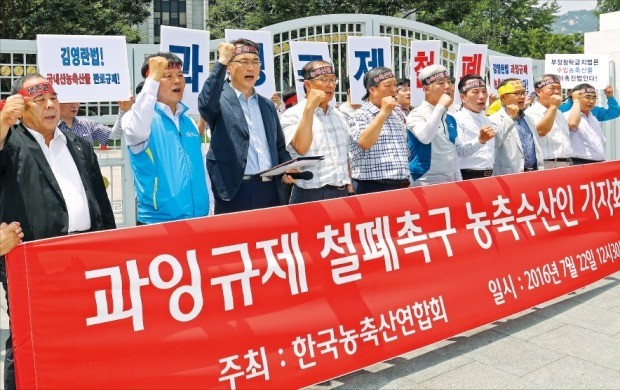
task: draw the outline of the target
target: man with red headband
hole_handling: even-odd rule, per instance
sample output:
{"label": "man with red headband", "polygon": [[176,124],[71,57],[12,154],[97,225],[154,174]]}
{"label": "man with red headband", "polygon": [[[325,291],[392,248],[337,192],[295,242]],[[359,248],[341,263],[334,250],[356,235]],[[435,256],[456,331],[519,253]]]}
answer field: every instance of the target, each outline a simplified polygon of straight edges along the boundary
{"label": "man with red headband", "polygon": [[[284,188],[280,180],[260,176],[259,173],[291,159],[285,147],[284,136],[274,104],[268,99],[259,95],[254,88],[260,73],[259,47],[255,42],[245,39],[239,39],[229,43],[221,43],[218,47],[219,56],[198,98],[198,107],[201,115],[210,127],[212,136],[209,150],[207,154],[207,166],[214,193],[216,214],[256,209],[284,205]],[[292,183],[293,179],[284,174],[283,180],[288,183]],[[230,83],[224,82],[227,72],[230,76]]]}
{"label": "man with red headband", "polygon": [[[605,151],[606,139],[602,131],[601,124],[594,114],[594,110],[597,100],[596,90],[591,84],[584,83],[578,85],[573,88],[573,92],[581,92],[580,100],[574,104],[580,104],[581,115],[581,119],[577,127],[571,127],[570,138],[573,152],[572,157],[572,165],[579,165],[605,161]],[[570,112],[563,113],[568,119]]]}
{"label": "man with red headband", "polygon": [[[15,82],[0,114],[0,221],[17,221],[23,234],[23,241],[28,241],[70,234],[116,228],[114,217],[94,151],[90,143],[72,133],[58,129],[59,115],[59,104],[52,85],[41,75],[36,74],[23,77]],[[9,335],[6,347],[4,389],[15,389],[12,340]],[[0,276],[5,292],[8,292],[4,259],[0,257]]]}
{"label": "man with red headband", "polygon": [[137,212],[137,224],[149,224],[205,216],[209,214],[210,196],[202,154],[200,134],[196,125],[186,113],[188,109],[181,101],[185,86],[181,60],[174,54],[167,52],[161,52],[147,58],[142,67],[142,75],[146,78],[143,88],[131,110],[122,118],[122,125],[126,142],[129,148],[138,203]]}
{"label": "man with red headband", "polygon": [[309,180],[298,179],[293,187],[290,200],[291,204],[348,196],[348,186],[351,182],[348,170],[348,126],[343,115],[330,103],[333,99],[338,82],[333,67],[330,63],[320,60],[308,62],[301,70],[306,97],[294,107],[284,112],[281,119],[287,145],[292,157],[307,156],[325,156],[319,163],[306,169],[314,175]]}
{"label": "man with red headband", "polygon": [[364,75],[363,82],[367,92],[362,100],[367,100],[353,115],[349,120],[349,131],[351,154],[351,177],[357,184],[356,193],[360,194],[384,191],[409,187],[409,174],[407,158],[408,154],[406,127],[402,120],[394,110],[397,104],[396,96],[397,92],[397,80],[392,70],[386,67],[375,67]]}
{"label": "man with red headband", "polygon": [[579,99],[581,93],[573,93],[573,100],[578,103],[569,111],[567,118],[558,110],[562,100],[560,79],[558,75],[546,74],[535,80],[535,88],[538,100],[524,112],[534,120],[540,145],[543,151],[545,169],[568,166],[571,160],[572,151],[569,128],[577,128],[581,116]]}

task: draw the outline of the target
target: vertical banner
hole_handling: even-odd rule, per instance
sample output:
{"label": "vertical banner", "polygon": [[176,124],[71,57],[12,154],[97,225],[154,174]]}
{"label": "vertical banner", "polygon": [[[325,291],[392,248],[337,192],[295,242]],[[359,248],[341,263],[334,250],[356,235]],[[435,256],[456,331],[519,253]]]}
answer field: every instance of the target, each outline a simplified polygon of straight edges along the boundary
{"label": "vertical banner", "polygon": [[189,109],[188,113],[191,114],[199,115],[197,103],[198,97],[204,83],[208,77],[209,69],[210,35],[208,31],[188,29],[184,28],[167,26],[161,25],[161,35],[160,50],[166,52],[170,52],[178,56],[183,62],[183,72],[186,83],[182,101]]}
{"label": "vertical banner", "polygon": [[333,63],[329,53],[328,44],[325,42],[312,42],[290,41],[290,53],[293,63],[293,71],[298,101],[301,101],[305,96],[302,79],[301,70],[307,63],[316,60],[322,60],[331,63]]}
{"label": "vertical banner", "polygon": [[53,85],[60,102],[85,102],[118,101],[128,100],[131,95],[131,89],[125,37],[121,36],[50,35],[37,35],[37,56],[39,73],[48,78]]}
{"label": "vertical banner", "polygon": [[[461,78],[468,74],[477,74],[486,79],[486,70],[487,44],[459,44],[458,54],[457,58],[455,74],[454,75],[456,79],[455,83],[457,87]],[[460,105],[460,94],[455,90],[454,104]]]}
{"label": "vertical banner", "polygon": [[603,89],[610,83],[609,74],[609,54],[545,54],[545,73],[550,73],[559,75],[562,82],[562,88],[572,88],[577,85],[583,83],[588,83],[598,89]]}
{"label": "vertical banner", "polygon": [[225,29],[225,39],[227,43],[242,38],[251,40],[259,45],[259,58],[261,62],[261,67],[259,77],[254,87],[258,93],[270,100],[276,91],[274,67],[274,56],[271,32],[267,31],[239,30],[235,29]]}
{"label": "vertical banner", "polygon": [[300,388],[348,373],[492,322],[568,293],[620,270],[620,161],[615,161],[398,190],[152,225],[53,238],[18,245],[6,259],[18,388],[143,389]]}
{"label": "vertical banner", "polygon": [[362,98],[365,94],[366,90],[363,84],[363,77],[368,71],[376,67],[384,66],[392,69],[392,57],[390,39],[387,37],[365,37],[349,36],[347,44],[347,71],[350,83],[352,104],[359,104],[363,103]]}
{"label": "vertical banner", "polygon": [[526,58],[503,56],[498,56],[488,55],[489,60],[490,78],[489,82],[490,86],[489,94],[497,94],[497,86],[504,80],[510,78],[516,78],[521,80],[526,91],[529,93],[534,92],[532,60],[531,58]]}
{"label": "vertical banner", "polygon": [[415,41],[414,39],[411,43],[411,51],[409,71],[411,86],[411,105],[415,107],[421,104],[424,99],[424,94],[423,87],[418,77],[420,71],[430,65],[441,64],[441,41],[435,40]]}

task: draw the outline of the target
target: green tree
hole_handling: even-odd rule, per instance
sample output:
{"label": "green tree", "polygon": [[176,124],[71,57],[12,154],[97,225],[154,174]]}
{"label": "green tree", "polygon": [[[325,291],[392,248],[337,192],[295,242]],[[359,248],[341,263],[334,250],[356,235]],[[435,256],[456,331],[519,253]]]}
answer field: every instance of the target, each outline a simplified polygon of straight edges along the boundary
{"label": "green tree", "polygon": [[582,53],[583,38],[580,34],[571,35],[555,34],[551,32],[551,27],[559,8],[556,1],[539,4],[538,0],[481,0],[476,2],[467,15],[458,23],[449,19],[437,26],[476,43],[486,43],[490,49],[507,54],[537,58],[544,58],[545,53]]}
{"label": "green tree", "polygon": [[620,10],[620,0],[597,0],[597,12],[598,14],[602,13],[606,13],[618,11]]}
{"label": "green tree", "polygon": [[75,0],[1,0],[0,5],[0,38],[11,39],[35,39],[37,34],[109,35],[125,35],[128,42],[135,43],[140,41],[139,31],[134,26],[146,20],[150,14],[150,0],[93,0],[89,1]]}
{"label": "green tree", "polygon": [[292,0],[230,0],[219,1],[210,9],[208,27],[214,38],[223,37],[223,28],[236,28],[255,29],[292,19],[324,14],[359,13],[399,16],[415,13],[418,21],[446,30],[473,42],[487,44],[490,49],[517,56],[527,56],[535,58],[544,58],[545,53],[582,53],[583,39],[582,35],[569,35],[553,34],[550,30],[560,8],[555,0],[539,4],[539,0],[406,0],[399,1],[387,0],[308,0],[304,1]]}

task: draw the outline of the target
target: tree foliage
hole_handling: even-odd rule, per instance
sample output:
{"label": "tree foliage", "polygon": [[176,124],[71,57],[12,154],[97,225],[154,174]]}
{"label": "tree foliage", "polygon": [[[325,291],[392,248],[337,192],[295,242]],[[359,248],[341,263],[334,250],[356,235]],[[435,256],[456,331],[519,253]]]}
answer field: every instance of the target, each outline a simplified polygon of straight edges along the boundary
{"label": "tree foliage", "polygon": [[597,0],[597,11],[599,14],[602,13],[608,13],[618,11],[620,11],[620,0]]}
{"label": "tree foliage", "polygon": [[108,35],[125,35],[128,42],[136,43],[140,41],[140,36],[138,31],[134,26],[146,20],[150,13],[150,0],[92,0],[88,1],[78,0],[0,0],[0,38],[11,39],[35,39],[37,34]]}
{"label": "tree foliage", "polygon": [[[360,13],[394,16],[404,16],[414,12],[418,21],[449,31],[475,43],[486,43],[490,49],[511,55],[544,58],[545,53],[582,53],[583,37],[577,34],[571,35],[552,34],[551,27],[560,8],[555,0],[539,4],[539,0],[442,0],[325,0],[228,0],[217,2],[210,8],[208,26],[214,39],[223,37],[223,29],[228,28],[257,29],[265,26],[298,18],[325,14]],[[608,2],[620,2],[620,0],[598,0]]]}

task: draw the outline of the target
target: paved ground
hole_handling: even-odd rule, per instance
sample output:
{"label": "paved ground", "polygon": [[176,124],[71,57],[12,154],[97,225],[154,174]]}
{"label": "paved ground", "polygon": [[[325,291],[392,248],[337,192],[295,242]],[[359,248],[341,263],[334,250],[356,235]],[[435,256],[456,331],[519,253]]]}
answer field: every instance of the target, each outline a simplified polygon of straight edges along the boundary
{"label": "paved ground", "polygon": [[[502,389],[620,389],[620,272],[576,292],[559,298],[509,318],[353,373],[312,387],[313,390],[339,389]],[[4,342],[8,325],[5,302],[0,302],[0,341],[2,348],[0,355],[4,355]],[[0,359],[0,379],[2,374],[2,359]]]}

